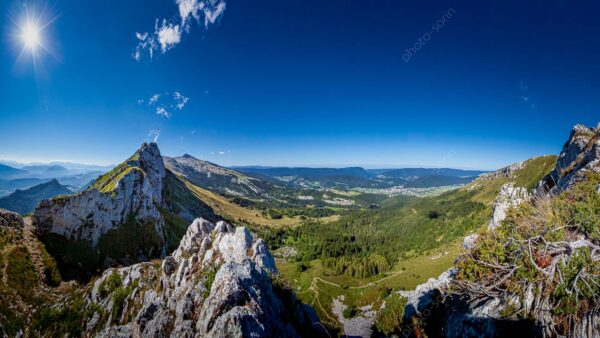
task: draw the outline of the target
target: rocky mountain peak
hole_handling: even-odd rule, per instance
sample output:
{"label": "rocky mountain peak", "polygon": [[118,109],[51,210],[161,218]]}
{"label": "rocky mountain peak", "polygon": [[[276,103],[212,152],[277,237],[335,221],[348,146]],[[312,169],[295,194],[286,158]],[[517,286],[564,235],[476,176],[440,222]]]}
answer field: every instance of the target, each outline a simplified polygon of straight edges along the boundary
{"label": "rocky mountain peak", "polygon": [[[144,143],[131,157],[100,177],[86,190],[78,194],[58,197],[42,201],[35,210],[32,219],[38,235],[43,236],[50,234],[59,236],[70,241],[85,241],[94,249],[103,236],[113,230],[113,236],[118,237],[135,228],[138,236],[150,236],[139,242],[141,253],[123,249],[122,251],[130,251],[128,260],[136,260],[141,257],[164,252],[163,218],[159,208],[163,201],[162,190],[166,172],[160,152],[156,143]],[[119,253],[115,250],[113,259],[120,260]],[[117,244],[108,243],[106,250]],[[135,247],[136,238],[132,238],[132,247]],[[141,246],[155,248],[142,250]]]}
{"label": "rocky mountain peak", "polygon": [[139,167],[143,170],[148,174],[155,174],[161,177],[165,177],[165,169],[162,156],[158,147],[157,143],[153,142],[149,143],[143,143],[133,156],[138,159]]}
{"label": "rocky mountain peak", "polygon": [[[293,308],[285,308],[284,303],[275,291],[270,276],[277,274],[273,258],[263,240],[255,240],[247,229],[234,227],[224,222],[214,224],[202,219],[196,219],[189,227],[178,248],[172,255],[165,258],[161,266],[148,263],[140,263],[124,268],[107,270],[94,284],[86,298],[89,307],[96,311],[87,322],[87,332],[95,332],[100,337],[124,336],[159,337],[265,337],[269,336],[296,337],[300,335],[299,330],[309,330],[313,321],[318,320],[294,299],[286,299],[285,304],[295,304]],[[113,293],[128,290],[121,304],[114,304]],[[119,288],[106,289],[110,283],[119,284]],[[289,321],[290,316],[296,321],[295,325]],[[101,321],[106,315],[110,316],[109,320]],[[115,306],[121,307],[115,312]]]}
{"label": "rocky mountain peak", "polygon": [[547,176],[542,181],[538,187],[538,192],[547,192],[556,193],[564,190],[576,183],[584,179],[588,172],[600,172],[600,128],[589,128],[583,125],[577,125],[573,127],[568,140],[564,145],[557,161],[555,169]]}

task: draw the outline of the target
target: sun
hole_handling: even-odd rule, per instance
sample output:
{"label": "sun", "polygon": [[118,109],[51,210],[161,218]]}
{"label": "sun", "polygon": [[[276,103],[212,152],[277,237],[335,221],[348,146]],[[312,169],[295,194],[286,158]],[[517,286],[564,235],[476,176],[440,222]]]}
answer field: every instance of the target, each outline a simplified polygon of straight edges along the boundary
{"label": "sun", "polygon": [[21,39],[25,46],[26,47],[32,50],[36,49],[41,43],[41,39],[40,30],[38,26],[33,23],[29,22],[21,28]]}

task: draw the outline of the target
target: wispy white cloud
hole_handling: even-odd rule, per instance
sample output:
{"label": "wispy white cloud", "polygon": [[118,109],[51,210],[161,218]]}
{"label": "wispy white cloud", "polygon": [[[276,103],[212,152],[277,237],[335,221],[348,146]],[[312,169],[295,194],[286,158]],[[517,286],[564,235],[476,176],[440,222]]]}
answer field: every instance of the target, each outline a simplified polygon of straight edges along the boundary
{"label": "wispy white cloud", "polygon": [[208,29],[209,24],[214,24],[218,18],[222,15],[226,8],[226,5],[224,1],[212,1],[212,2],[217,4],[211,7],[213,8],[206,7],[204,8],[205,22],[205,27],[207,27]]}
{"label": "wispy white cloud", "polygon": [[163,116],[167,118],[169,118],[171,117],[171,113],[167,111],[164,107],[157,107],[156,110],[156,114],[159,115]]}
{"label": "wispy white cloud", "polygon": [[179,25],[175,25],[168,23],[163,19],[162,25],[157,31],[158,39],[159,45],[160,43],[161,52],[164,53],[168,50],[172,48],[176,45],[181,42],[181,33]]}
{"label": "wispy white cloud", "polygon": [[520,89],[523,91],[527,91],[529,87],[528,86],[525,82],[526,81],[521,80],[520,83]]}
{"label": "wispy white cloud", "polygon": [[[172,116],[172,112],[175,110],[181,111],[186,105],[190,99],[179,92],[177,90],[171,94],[169,92],[161,93],[156,93],[150,96],[147,100],[147,107],[155,107],[155,114],[169,118]],[[138,99],[138,104],[143,105],[145,104],[146,100],[142,99]]]}
{"label": "wispy white cloud", "polygon": [[149,105],[152,105],[157,103],[159,98],[160,98],[160,94],[155,94],[150,97],[148,103],[149,101]]}
{"label": "wispy white cloud", "polygon": [[191,131],[190,134],[191,135],[195,135],[197,131],[197,129],[196,131],[195,129]]}
{"label": "wispy white cloud", "polygon": [[159,48],[161,53],[165,53],[169,50],[173,48],[181,42],[183,33],[190,33],[192,20],[200,24],[200,20],[204,17],[204,24],[203,26],[206,30],[211,25],[218,21],[223,14],[226,8],[226,0],[176,0],[175,2],[178,8],[179,16],[179,20],[155,19],[154,33],[144,32],[145,33],[136,32],[136,37],[138,42],[132,58],[139,61],[146,56],[152,59]]}
{"label": "wispy white cloud", "polygon": [[153,129],[148,131],[148,136],[152,141],[153,142],[157,142],[159,138],[160,134],[160,130]]}
{"label": "wispy white cloud", "polygon": [[173,97],[176,103],[176,106],[178,110],[182,110],[185,106],[189,100],[189,98],[184,96],[178,92],[174,92]]}

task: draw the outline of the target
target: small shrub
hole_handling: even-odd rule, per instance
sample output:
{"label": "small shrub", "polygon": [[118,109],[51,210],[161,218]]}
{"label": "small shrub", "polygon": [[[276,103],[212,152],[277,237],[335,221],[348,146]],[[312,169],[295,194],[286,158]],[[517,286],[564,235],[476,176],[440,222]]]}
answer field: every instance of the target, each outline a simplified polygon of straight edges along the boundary
{"label": "small shrub", "polygon": [[80,296],[60,307],[54,306],[46,307],[40,310],[33,321],[33,328],[48,337],[62,337],[66,336],[77,337],[81,336],[83,333],[84,324],[83,326],[84,319],[91,315],[91,312],[85,308],[85,301]]}
{"label": "small shrub", "polygon": [[343,310],[343,314],[344,318],[348,319],[353,318],[357,316],[358,312],[357,308],[353,305],[350,305]]}
{"label": "small shrub", "polygon": [[217,273],[220,267],[220,265],[211,268],[207,273],[203,284],[205,288],[205,290],[203,294],[203,298],[204,298],[208,297]]}
{"label": "small shrub", "polygon": [[101,297],[105,297],[116,289],[122,286],[122,279],[120,274],[118,272],[114,271],[113,271],[110,276],[105,279],[99,286],[98,290]]}
{"label": "small shrub", "polygon": [[406,305],[407,299],[402,297],[397,293],[394,293],[385,299],[385,304],[384,308],[380,310],[375,319],[375,326],[378,331],[387,335],[400,331],[404,315],[404,310]]}
{"label": "small shrub", "polygon": [[118,321],[118,319],[121,315],[126,298],[128,297],[131,291],[129,287],[119,287],[114,290],[112,297],[113,302],[112,313],[112,317],[113,321]]}

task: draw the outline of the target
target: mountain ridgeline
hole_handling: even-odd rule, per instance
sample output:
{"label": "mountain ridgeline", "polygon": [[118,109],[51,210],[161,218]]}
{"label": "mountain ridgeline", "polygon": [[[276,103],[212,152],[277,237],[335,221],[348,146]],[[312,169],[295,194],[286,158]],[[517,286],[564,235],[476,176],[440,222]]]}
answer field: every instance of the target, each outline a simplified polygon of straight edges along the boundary
{"label": "mountain ridgeline", "polygon": [[59,265],[66,275],[95,272],[97,268],[105,268],[115,263],[127,264],[155,257],[160,257],[176,247],[188,224],[196,217],[203,217],[209,220],[217,220],[210,208],[186,190],[185,185],[173,174],[165,169],[162,157],[155,143],[144,145],[130,158],[99,178],[87,189],[75,195],[58,196],[41,202],[32,215],[32,221],[38,235],[46,245],[49,251],[57,258]]}
{"label": "mountain ridgeline", "polygon": [[60,184],[56,179],[53,179],[48,182],[40,184],[24,190],[20,190],[18,189],[10,195],[0,198],[0,207],[9,210],[17,212],[24,215],[31,213],[38,204],[43,200],[62,195],[73,194],[72,190]]}
{"label": "mountain ridgeline", "polygon": [[166,168],[177,175],[185,177],[192,183],[200,187],[219,193],[237,196],[252,197],[265,197],[263,196],[278,187],[269,182],[264,181],[257,178],[250,177],[242,173],[205,161],[199,160],[188,154],[178,157],[164,157],[164,161]]}
{"label": "mountain ridgeline", "polygon": [[425,188],[441,186],[467,184],[486,171],[465,170],[442,168],[416,168],[394,169],[372,169],[366,170],[360,167],[335,168],[271,167],[235,167],[236,170],[256,178],[270,181],[276,184],[299,188],[340,188],[344,189],[359,188],[366,188],[381,189],[399,186],[414,188]]}

